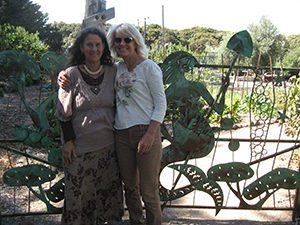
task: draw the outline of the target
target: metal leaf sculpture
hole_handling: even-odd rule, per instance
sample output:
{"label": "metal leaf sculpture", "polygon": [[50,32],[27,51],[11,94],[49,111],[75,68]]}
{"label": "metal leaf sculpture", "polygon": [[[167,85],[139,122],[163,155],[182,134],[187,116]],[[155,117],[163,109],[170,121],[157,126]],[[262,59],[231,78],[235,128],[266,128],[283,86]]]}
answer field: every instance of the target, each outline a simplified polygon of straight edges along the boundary
{"label": "metal leaf sculpture", "polygon": [[56,105],[57,94],[58,93],[54,92],[38,106],[35,110],[35,111],[37,114],[39,119],[39,123],[37,127],[41,128],[43,130],[47,130],[50,128],[49,121],[48,117],[47,116],[47,109],[49,109]]}
{"label": "metal leaf sculpture", "polygon": [[17,81],[12,84],[18,85],[23,84],[21,85],[25,85],[25,81],[26,77],[28,77],[34,80],[38,80],[40,77],[40,69],[38,63],[29,55],[25,52],[16,50],[9,50],[5,51],[1,51],[0,54],[0,64],[3,75],[6,75],[8,79],[12,78]]}
{"label": "metal leaf sculpture", "polygon": [[59,144],[53,139],[58,136],[59,132],[59,126],[58,121],[54,118],[54,113],[50,114],[52,115],[47,114],[51,111],[54,111],[52,107],[55,107],[56,97],[57,99],[57,93],[52,93],[49,97],[42,102],[36,109],[32,109],[29,105],[25,100],[23,101],[27,110],[28,113],[31,117],[35,126],[21,125],[17,125],[15,128],[15,133],[16,139],[21,141],[28,146],[33,147],[38,147],[47,149],[48,157],[49,164],[56,167],[61,168],[62,166],[62,157],[59,148]]}
{"label": "metal leaf sculpture", "polygon": [[[296,171],[290,169],[284,168],[278,168],[274,170],[269,172],[258,179],[246,187],[244,188],[243,193],[244,197],[249,200],[251,200],[259,196],[264,193],[268,196],[275,192],[281,188],[286,189],[292,189],[299,188],[300,186],[300,173]],[[259,205],[263,204],[267,198],[264,198],[260,200]]]}
{"label": "metal leaf sculpture", "polygon": [[253,44],[252,39],[248,31],[244,30],[233,35],[228,42],[226,46],[228,48],[234,51],[238,54],[240,54],[247,57],[251,57],[252,56],[253,48]]}
{"label": "metal leaf sculpture", "polygon": [[[10,88],[16,89],[22,100],[24,102],[25,99],[24,88],[26,84],[26,77],[37,81],[40,77],[40,69],[38,65],[32,57],[26,53],[21,51],[13,50],[6,51],[0,52],[0,63],[1,69],[5,75],[6,75],[10,85]],[[26,110],[31,114],[33,122],[37,120],[31,108],[28,108],[28,104],[25,104]]]}
{"label": "metal leaf sculpture", "polygon": [[[294,189],[300,186],[300,173],[286,168],[278,168],[274,170],[269,172],[252,183],[243,189],[243,192],[241,193],[239,182],[251,178],[254,174],[254,172],[249,165],[239,162],[229,163],[216,165],[212,167],[208,170],[208,178],[212,179],[216,181],[221,181],[226,182],[232,192],[239,198],[240,202],[240,206],[244,208],[255,209],[261,208],[267,199],[275,192],[281,188],[288,189]],[[251,200],[255,199],[256,197],[260,197],[257,203],[251,204],[247,203],[244,199]],[[232,183],[236,183],[236,189],[233,188]],[[261,196],[262,194],[266,194],[262,197]]]}
{"label": "metal leaf sculpture", "polygon": [[233,162],[231,163],[219,164],[214,166],[209,169],[207,173],[209,178],[216,181],[234,182],[238,182],[247,179],[251,178],[254,174],[254,172],[249,165],[241,162]]}
{"label": "metal leaf sculpture", "polygon": [[169,190],[165,188],[162,186],[160,186],[160,200],[163,201],[172,201],[180,198],[190,193],[196,189],[191,185],[189,185],[187,186],[178,188],[175,190]]}
{"label": "metal leaf sculpture", "polygon": [[[41,148],[47,154],[48,152],[48,161],[38,157],[23,152],[10,149],[12,151],[17,152],[22,155],[56,167],[61,169],[62,161],[58,146],[59,145],[55,139],[59,134],[58,122],[54,114],[56,103],[57,93],[53,92],[35,108],[33,108],[26,99],[24,94],[25,80],[28,78],[36,80],[40,79],[40,68],[38,63],[30,56],[23,52],[12,50],[10,51],[5,51],[0,53],[0,62],[1,68],[15,87],[16,87],[21,100],[25,107],[27,113],[32,120],[33,124],[31,125],[17,125],[15,131],[16,139],[22,141],[25,145],[36,148]],[[62,210],[51,205],[42,186],[43,183],[53,180],[56,175],[57,174],[52,172],[44,166],[34,164],[23,167],[13,168],[3,175],[3,179],[7,185],[14,186],[27,186],[33,194],[34,194],[46,204],[48,211],[53,212],[57,212]],[[34,189],[37,185],[39,192]]]}
{"label": "metal leaf sculpture", "polygon": [[66,62],[67,62],[66,58],[62,55],[58,55],[57,53],[50,51],[42,55],[41,58],[40,63],[42,67],[43,68],[49,73],[55,72],[56,73],[57,73],[66,67]]}
{"label": "metal leaf sculpture", "polygon": [[[6,185],[16,187],[27,186],[32,193],[38,198],[45,203],[47,208],[48,212],[59,212],[62,210],[52,205],[47,197],[45,192],[42,187],[43,183],[51,181],[56,177],[56,173],[50,169],[42,165],[32,164],[33,165],[28,165],[21,167],[12,168],[6,171],[3,176],[3,181]],[[38,187],[38,191],[32,187]]]}
{"label": "metal leaf sculpture", "polygon": [[15,128],[15,136],[18,141],[25,141],[27,139],[29,135],[28,126],[27,126],[23,124],[19,125],[16,125]]}
{"label": "metal leaf sculpture", "polygon": [[40,142],[42,138],[42,136],[38,129],[31,127],[23,125],[17,125],[15,128],[15,135],[17,140],[22,141],[27,145],[31,147],[41,147]]}
{"label": "metal leaf sculpture", "polygon": [[[170,165],[169,167],[181,172],[189,181],[191,185],[190,186],[195,188],[193,189],[197,190],[202,191],[210,195],[213,199],[215,203],[216,211],[216,216],[221,209],[223,204],[223,193],[221,188],[218,183],[217,183],[213,180],[209,179],[203,171],[199,168],[193,165],[187,165],[177,164],[175,165]],[[189,187],[184,187],[186,188],[190,187],[188,186]]]}
{"label": "metal leaf sculpture", "polygon": [[179,51],[169,55],[160,66],[163,72],[163,79],[165,84],[170,86],[165,90],[169,105],[175,104],[181,99],[183,103],[190,99],[202,97],[215,111],[221,114],[223,111],[224,106],[222,105],[214,104],[215,100],[205,86],[201,83],[193,81],[190,81],[185,78],[185,73],[189,72],[200,65],[194,56],[186,52]]}
{"label": "metal leaf sculpture", "polygon": [[[255,208],[244,201],[239,185],[239,182],[250,178],[254,175],[254,172],[249,165],[241,162],[230,162],[232,163],[219,164],[212,167],[208,170],[207,175],[208,173],[208,178],[217,181],[226,182],[226,183],[230,189],[236,196],[240,201],[240,205],[245,207],[248,208]],[[233,188],[232,183],[236,184],[236,189]]]}
{"label": "metal leaf sculpture", "polygon": [[48,131],[49,131],[50,127],[49,120],[47,112],[47,110],[50,110],[55,104],[57,96],[57,94],[58,93],[54,92],[46,99],[35,109],[32,108],[26,100],[25,97],[21,97],[21,99],[23,103],[25,106],[27,112],[31,118],[35,126],[36,127],[40,129],[45,132]]}
{"label": "metal leaf sculpture", "polygon": [[[172,118],[172,136],[164,125],[162,125],[162,134],[170,141],[171,145],[163,149],[163,153],[161,165],[161,170],[170,163],[184,160],[187,162],[188,159],[204,157],[210,153],[215,143],[214,132],[220,129],[214,129],[209,125],[208,118],[212,110],[222,115],[224,109],[225,95],[228,85],[220,92],[219,99],[214,99],[203,83],[187,80],[184,73],[193,71],[194,67],[199,67],[198,61],[190,54],[186,52],[180,51],[169,55],[160,66],[162,67],[164,83],[167,87],[165,91],[167,96],[168,108],[167,117]],[[181,175],[179,175],[172,189],[167,191],[161,184],[161,197],[165,201],[184,196],[192,191],[191,186],[175,189],[176,184]],[[202,99],[207,103],[211,110],[204,114],[198,110],[203,107],[199,100]],[[205,189],[199,187],[199,190],[205,191]],[[220,205],[216,205],[219,211]],[[185,174],[186,171],[179,171]]]}
{"label": "metal leaf sculpture", "polygon": [[[207,119],[213,110],[222,116],[225,103],[225,94],[229,85],[229,76],[236,60],[234,59],[224,79],[221,88],[215,100],[206,88],[202,83],[186,80],[185,73],[192,71],[194,67],[199,67],[199,63],[190,53],[179,51],[169,55],[160,66],[162,70],[164,83],[167,87],[165,91],[167,98],[169,111],[168,115],[172,114],[173,122],[173,136],[169,134],[168,130],[163,124],[162,129],[163,134],[172,144],[163,150],[162,169],[169,163],[179,160],[186,160],[190,158],[204,157],[210,152],[214,143],[214,132],[221,129],[231,129],[232,127],[232,121],[230,118],[223,120],[222,127],[219,129],[213,129],[210,127]],[[241,53],[249,57],[252,52],[252,40],[248,32],[242,31],[233,36],[228,43],[228,48],[232,49],[238,53],[236,59]],[[205,116],[199,112],[199,101],[200,97],[209,105],[210,109]]]}
{"label": "metal leaf sculpture", "polygon": [[67,66],[67,60],[65,56],[61,55],[58,54],[52,51],[48,51],[50,52],[47,52],[41,56],[40,63],[41,67],[50,75],[51,83],[52,90],[55,91],[56,80],[57,78],[57,74]]}
{"label": "metal leaf sculpture", "polygon": [[65,186],[64,182],[64,178],[63,178],[60,180],[54,185],[49,189],[46,192],[46,194],[49,200],[56,203],[62,201],[64,198],[64,186]]}
{"label": "metal leaf sculpture", "polygon": [[18,167],[12,168],[6,171],[3,176],[3,180],[5,184],[11,186],[15,187],[24,186],[32,187],[35,186],[39,186],[46,182],[50,181],[54,179],[56,175],[56,173],[46,167],[42,165],[32,164],[34,165],[29,165],[21,167]]}
{"label": "metal leaf sculpture", "polygon": [[63,168],[63,162],[62,158],[61,149],[56,145],[52,145],[52,144],[47,147],[48,151],[48,160],[49,164],[54,166],[58,168]]}
{"label": "metal leaf sculpture", "polygon": [[238,150],[240,146],[240,142],[239,141],[231,140],[228,145],[228,149],[234,152],[234,151]]}
{"label": "metal leaf sculpture", "polygon": [[32,109],[29,104],[26,100],[24,92],[25,82],[27,77],[34,80],[40,80],[40,68],[38,64],[31,56],[24,52],[15,50],[4,51],[0,52],[0,65],[3,72],[11,82],[14,87],[17,88],[18,93],[25,107],[27,112],[30,116],[36,127],[39,127],[43,129],[49,129],[48,119],[47,121],[46,116],[46,110],[49,105],[53,103],[56,98],[56,93],[54,93],[41,104],[39,106],[36,110]]}
{"label": "metal leaf sculpture", "polygon": [[174,139],[183,151],[188,152],[194,152],[197,156],[198,157],[203,157],[209,154],[211,151],[214,145],[215,139],[212,130],[206,129],[206,133],[204,129],[200,130],[205,132],[198,134],[191,129],[186,128],[183,126],[178,122],[177,121],[174,125]]}

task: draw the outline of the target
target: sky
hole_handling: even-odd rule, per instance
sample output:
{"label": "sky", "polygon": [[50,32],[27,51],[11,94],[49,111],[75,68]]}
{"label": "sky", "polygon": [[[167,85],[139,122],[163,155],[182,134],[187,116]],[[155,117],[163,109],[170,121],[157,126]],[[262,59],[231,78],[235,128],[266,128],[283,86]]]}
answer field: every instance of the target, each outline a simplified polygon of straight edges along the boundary
{"label": "sky", "polygon": [[[185,0],[183,1],[177,0],[106,0],[106,9],[115,7],[115,18],[108,21],[111,24],[117,24],[123,22],[127,22],[141,26],[145,24],[157,24],[162,25],[162,8],[164,8],[164,27],[179,30],[196,26],[213,28],[218,30],[231,31],[236,32],[247,29],[250,24],[259,24],[260,19],[265,16],[277,27],[279,32],[286,35],[295,34],[300,34],[300,27],[299,23],[300,19],[300,0],[229,0]],[[49,23],[62,21],[66,23],[81,23],[84,17],[85,5],[86,0],[32,0],[32,2],[39,4],[43,12],[48,13]]]}

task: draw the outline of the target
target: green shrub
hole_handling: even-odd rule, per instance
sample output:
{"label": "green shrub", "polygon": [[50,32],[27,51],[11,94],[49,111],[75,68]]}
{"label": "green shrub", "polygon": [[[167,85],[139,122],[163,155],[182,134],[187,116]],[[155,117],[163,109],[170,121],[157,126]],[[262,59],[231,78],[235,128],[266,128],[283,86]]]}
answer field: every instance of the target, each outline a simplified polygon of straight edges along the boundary
{"label": "green shrub", "polygon": [[3,24],[5,25],[0,25],[0,51],[9,50],[16,50],[23,51],[32,56],[34,59],[39,60],[42,54],[46,52],[47,52],[48,48],[49,47],[40,41],[38,33],[30,33],[26,31],[23,27],[8,25],[10,24]]}

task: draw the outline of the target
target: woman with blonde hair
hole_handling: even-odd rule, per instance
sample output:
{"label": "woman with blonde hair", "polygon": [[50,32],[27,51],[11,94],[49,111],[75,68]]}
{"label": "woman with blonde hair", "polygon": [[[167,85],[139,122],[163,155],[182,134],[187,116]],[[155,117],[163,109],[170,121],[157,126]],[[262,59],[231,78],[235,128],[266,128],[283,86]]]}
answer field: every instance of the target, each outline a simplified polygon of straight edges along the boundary
{"label": "woman with blonde hair", "polygon": [[117,72],[115,85],[116,95],[116,108],[117,108],[114,127],[116,131],[116,144],[117,156],[125,192],[125,199],[128,209],[130,217],[130,221],[132,225],[143,224],[143,210],[141,200],[141,196],[144,203],[146,212],[146,225],[161,225],[161,210],[159,194],[159,175],[162,152],[160,125],[164,118],[166,110],[166,96],[165,96],[161,69],[156,63],[147,58],[147,49],[143,37],[135,26],[127,23],[123,23],[111,28],[107,36],[111,52],[113,57],[122,59],[117,64]]}

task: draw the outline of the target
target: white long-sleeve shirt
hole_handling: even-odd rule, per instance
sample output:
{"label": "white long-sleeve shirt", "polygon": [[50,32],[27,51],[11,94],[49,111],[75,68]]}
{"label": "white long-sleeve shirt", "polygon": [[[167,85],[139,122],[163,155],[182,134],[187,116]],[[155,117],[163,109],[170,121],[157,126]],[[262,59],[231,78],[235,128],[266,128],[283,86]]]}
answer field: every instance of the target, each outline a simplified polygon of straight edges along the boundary
{"label": "white long-sleeve shirt", "polygon": [[117,107],[114,127],[117,129],[125,129],[137,125],[149,125],[151,120],[161,123],[163,120],[166,112],[167,106],[162,77],[162,72],[160,68],[156,63],[149,59],[146,59],[136,66],[132,72],[128,72],[127,68],[124,62],[117,63],[117,72],[115,85],[116,93],[116,103]]}

